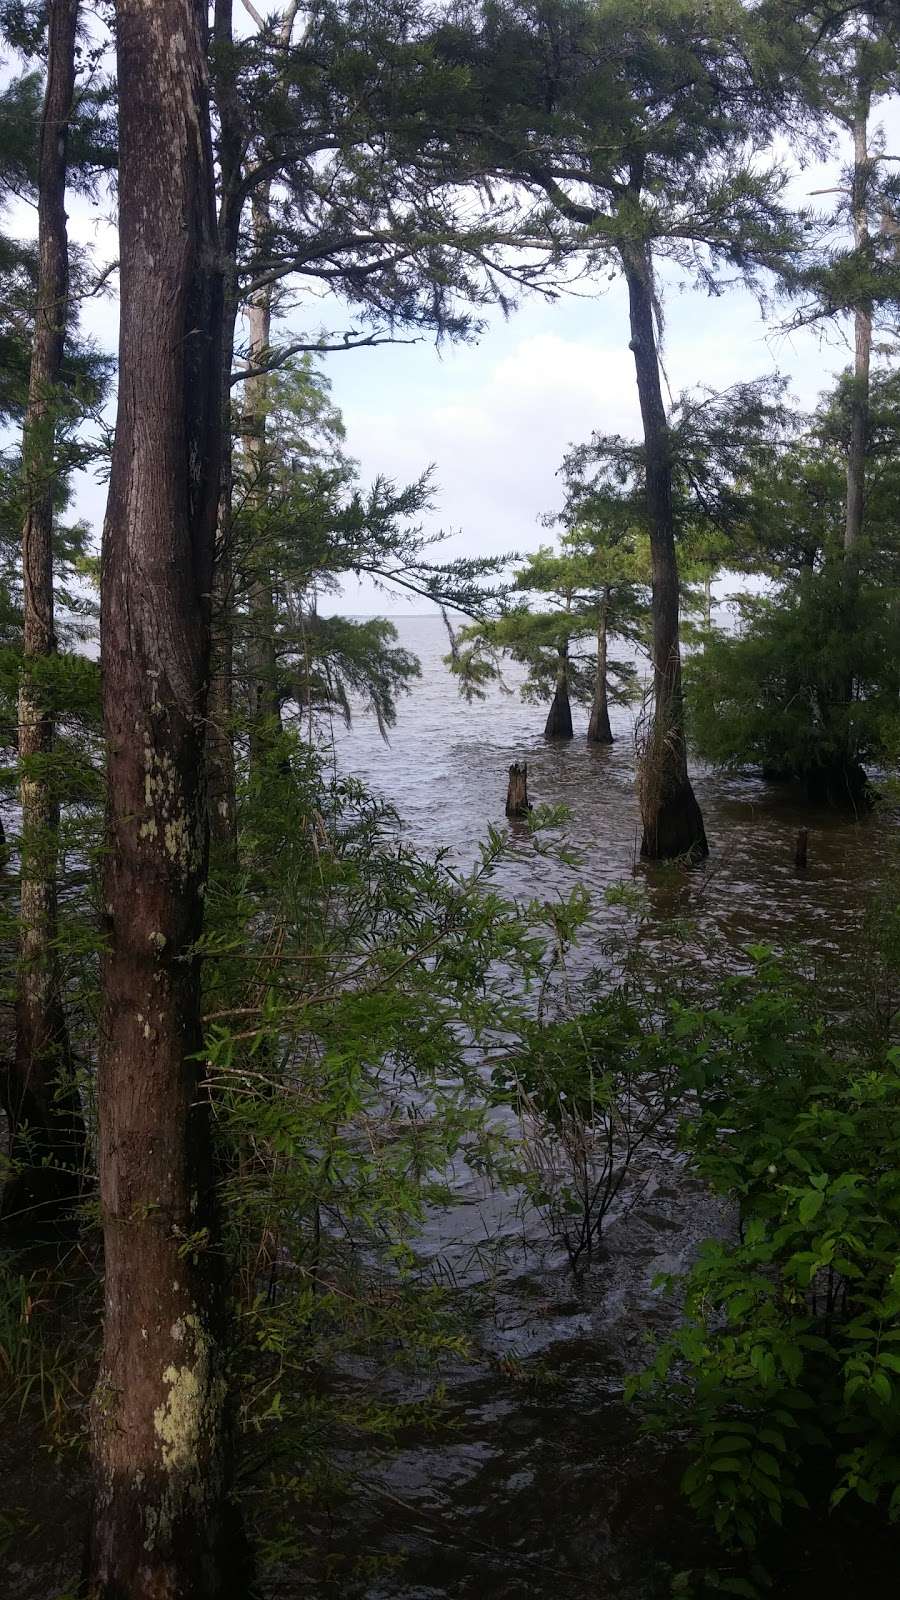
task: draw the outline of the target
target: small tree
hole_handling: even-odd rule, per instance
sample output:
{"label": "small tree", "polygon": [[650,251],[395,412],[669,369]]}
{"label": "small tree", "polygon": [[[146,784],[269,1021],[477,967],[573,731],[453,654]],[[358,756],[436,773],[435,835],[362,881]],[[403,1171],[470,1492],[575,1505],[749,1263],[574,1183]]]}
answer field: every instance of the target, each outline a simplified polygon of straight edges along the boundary
{"label": "small tree", "polygon": [[898,450],[900,439],[900,378],[875,379],[868,411],[866,474],[869,484],[862,541],[857,546],[852,616],[848,614],[845,567],[846,463],[853,446],[855,423],[854,384],[841,381],[833,398],[811,419],[797,418],[794,433],[760,463],[748,485],[744,553],[746,567],[770,578],[769,593],[744,594],[738,600],[739,632],[710,631],[704,652],[689,663],[692,737],[703,756],[725,766],[761,766],[765,773],[800,780],[812,799],[837,806],[857,806],[868,797],[866,765],[885,761],[895,746],[900,638],[896,601]]}
{"label": "small tree", "polygon": [[[353,700],[374,714],[383,732],[395,721],[397,700],[420,671],[416,658],[398,644],[395,627],[387,621],[322,617],[320,597],[338,590],[343,576],[366,574],[385,590],[407,592],[460,609],[490,603],[490,579],[501,567],[495,558],[439,560],[440,536],[425,536],[420,519],[433,501],[430,473],[404,487],[379,476],[368,490],[360,486],[358,465],[345,452],[343,419],[331,400],[329,385],[309,356],[286,363],[267,378],[265,427],[235,451],[231,541],[235,706],[253,731],[267,706],[270,728],[292,714],[307,719],[336,711],[349,721]],[[269,599],[265,607],[258,602],[261,589]],[[265,707],[260,706],[260,684],[265,688]]]}
{"label": "small tree", "polygon": [[639,608],[635,607],[633,575],[642,558],[628,541],[606,547],[596,530],[576,529],[562,536],[560,553],[546,546],[526,558],[516,574],[511,590],[542,597],[544,604],[534,609],[528,599],[505,609],[501,616],[472,625],[456,636],[448,662],[466,698],[483,697],[486,681],[502,681],[501,657],[505,654],[527,669],[521,690],[524,699],[536,704],[552,696],[544,732],[546,739],[573,737],[571,700],[592,706],[587,738],[590,742],[612,743],[608,712],[609,699],[622,705],[635,697],[636,673],[632,662],[611,659],[607,645],[612,634],[634,641],[639,635]]}
{"label": "small tree", "polygon": [[628,290],[630,335],[643,427],[643,488],[652,559],[653,704],[638,775],[645,857],[700,857],[708,853],[703,822],[687,771],[679,630],[679,580],[673,508],[673,440],[663,396],[660,360],[661,308],[656,264],[665,259],[691,281],[712,288],[723,264],[751,279],[761,266],[780,264],[797,245],[798,233],[778,202],[784,175],[760,159],[784,104],[770,55],[757,51],[754,16],[736,0],[727,0],[711,14],[662,0],[636,9],[629,3],[599,7],[567,0],[528,0],[476,8],[467,25],[456,20],[441,35],[447,55],[466,64],[473,82],[473,164],[513,182],[543,204],[560,249],[582,254],[593,267],[622,272]]}

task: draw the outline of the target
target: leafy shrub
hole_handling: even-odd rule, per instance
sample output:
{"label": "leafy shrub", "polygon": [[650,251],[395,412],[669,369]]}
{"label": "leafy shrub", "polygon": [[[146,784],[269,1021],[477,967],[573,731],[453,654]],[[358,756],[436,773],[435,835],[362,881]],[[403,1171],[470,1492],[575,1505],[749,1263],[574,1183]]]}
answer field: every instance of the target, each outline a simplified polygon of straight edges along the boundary
{"label": "leafy shrub", "polygon": [[653,1396],[652,1426],[685,1428],[693,1455],[682,1485],[693,1508],[728,1543],[752,1546],[768,1523],[780,1524],[786,1508],[811,1502],[836,1507],[848,1494],[900,1517],[900,1049],[822,1015],[817,991],[788,977],[770,951],[756,950],[754,973],[733,980],[716,1011],[684,1011],[680,1026],[695,1042],[703,1070],[699,1113],[684,1132],[697,1169],[718,1191],[736,1198],[740,1226],[737,1241],[707,1243],[686,1283],[683,1326],[658,1351],[652,1365],[630,1384],[631,1395]]}

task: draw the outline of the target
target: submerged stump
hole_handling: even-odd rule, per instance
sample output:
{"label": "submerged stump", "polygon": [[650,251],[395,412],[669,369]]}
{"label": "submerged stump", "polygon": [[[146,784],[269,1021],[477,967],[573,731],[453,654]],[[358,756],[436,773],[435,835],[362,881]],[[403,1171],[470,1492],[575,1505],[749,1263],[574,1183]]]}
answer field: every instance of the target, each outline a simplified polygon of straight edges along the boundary
{"label": "submerged stump", "polygon": [[515,762],[509,768],[506,807],[506,816],[512,818],[521,818],[527,816],[531,809],[527,791],[527,764]]}

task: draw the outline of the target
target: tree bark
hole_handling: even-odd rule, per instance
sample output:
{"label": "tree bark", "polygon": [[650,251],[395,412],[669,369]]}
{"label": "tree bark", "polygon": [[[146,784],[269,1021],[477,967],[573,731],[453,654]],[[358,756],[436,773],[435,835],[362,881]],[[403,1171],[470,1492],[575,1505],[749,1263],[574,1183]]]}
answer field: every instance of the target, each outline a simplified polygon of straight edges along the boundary
{"label": "tree bark", "polygon": [[99,1084],[99,1157],[105,1264],[103,1351],[91,1409],[96,1494],[87,1557],[87,1587],[95,1600],[217,1600],[247,1591],[235,1555],[224,1361],[226,1319],[212,1162],[210,1109],[197,1061],[202,1042],[197,940],[202,931],[208,844],[204,741],[210,646],[210,597],[220,470],[221,308],[206,67],[206,7],[202,0],[117,0],[121,302],[118,415],[102,559],[101,657],[108,780],[107,848],[103,898],[107,929]]}
{"label": "tree bark", "polygon": [[651,550],[653,646],[653,708],[649,730],[640,759],[638,786],[643,828],[641,855],[646,859],[700,858],[709,853],[702,818],[688,775],[685,742],[679,628],[679,583],[674,531],[670,437],[661,388],[654,318],[652,267],[649,249],[639,243],[619,247],[629,293],[631,337],[644,433],[647,512]]}
{"label": "tree bark", "polygon": [[[847,463],[847,485],[844,545],[848,579],[853,580],[857,562],[857,547],[862,530],[865,490],[865,467],[868,438],[869,395],[872,337],[872,306],[866,299],[856,307],[854,318],[855,347],[853,384],[851,395],[850,434]],[[853,123],[854,159],[852,204],[855,248],[864,251],[869,239],[867,190],[869,175],[868,124],[871,90],[864,78],[860,83],[858,100]]]}
{"label": "tree bark", "polygon": [[532,808],[528,799],[527,782],[527,764],[516,762],[509,766],[507,799],[505,810],[507,817],[515,819],[526,817]]}
{"label": "tree bark", "polygon": [[569,739],[573,737],[573,731],[568,682],[568,645],[565,644],[558,649],[558,661],[555,692],[545,726],[544,735],[546,739]]}
{"label": "tree bark", "polygon": [[218,159],[221,196],[218,219],[218,236],[223,275],[221,402],[222,408],[222,453],[212,605],[212,648],[207,733],[208,800],[211,837],[226,858],[235,856],[237,842],[236,771],[233,738],[234,584],[233,515],[233,435],[232,370],[239,299],[237,257],[244,200],[242,168],[245,147],[244,120],[236,87],[233,56],[233,0],[215,0],[213,31],[215,71],[213,89],[219,124]]}
{"label": "tree bark", "polygon": [[610,744],[614,741],[609,720],[607,675],[609,588],[605,586],[600,597],[597,634],[597,662],[594,694],[588,728],[587,739],[589,743]]}
{"label": "tree bark", "polygon": [[[844,624],[851,634],[857,622],[859,582],[859,546],[864,519],[866,463],[869,427],[870,373],[872,338],[872,303],[864,298],[854,309],[854,367],[850,398],[850,435],[848,445],[846,475],[846,505],[843,562],[843,586]],[[857,252],[865,252],[869,240],[868,207],[869,174],[868,125],[871,101],[871,87],[860,52],[857,67],[857,94],[852,126],[854,153],[852,200],[854,243]],[[849,793],[866,791],[865,777],[858,759],[858,744],[852,711],[855,695],[855,676],[849,672],[844,688],[848,709],[846,755],[846,784],[839,785]]]}
{"label": "tree bark", "polygon": [[[251,769],[264,760],[281,725],[281,707],[277,686],[277,662],[272,571],[264,545],[252,555],[248,652],[251,730],[250,745]],[[251,478],[250,498],[263,502],[266,490],[266,420],[269,384],[266,374],[245,380],[245,433],[247,460]],[[248,309],[250,335],[248,361],[251,369],[263,365],[271,346],[271,289],[264,288],[251,298]],[[263,247],[270,220],[270,187],[264,184],[252,203],[254,242]]]}
{"label": "tree bark", "polygon": [[40,131],[38,191],[38,276],[35,323],[23,441],[25,512],[22,536],[23,602],[23,667],[19,697],[18,724],[22,826],[19,952],[15,1057],[11,1072],[4,1075],[3,1098],[8,1120],[13,1171],[2,1198],[2,1215],[26,1224],[47,1222],[71,1205],[79,1193],[84,1156],[85,1129],[69,1043],[56,942],[58,931],[56,882],[59,808],[53,773],[54,722],[33,669],[56,652],[52,547],[59,389],[69,300],[69,272],[66,199],[68,135],[75,85],[75,44],[79,0],[51,0],[48,22],[47,76]]}
{"label": "tree bark", "polygon": [[230,376],[233,357],[237,302],[236,264],[223,251],[223,371],[222,400],[223,444],[221,482],[217,515],[216,546],[212,588],[211,664],[206,741],[209,822],[212,841],[230,859],[236,854],[237,844],[236,766],[233,740],[234,686],[234,595],[232,410]]}

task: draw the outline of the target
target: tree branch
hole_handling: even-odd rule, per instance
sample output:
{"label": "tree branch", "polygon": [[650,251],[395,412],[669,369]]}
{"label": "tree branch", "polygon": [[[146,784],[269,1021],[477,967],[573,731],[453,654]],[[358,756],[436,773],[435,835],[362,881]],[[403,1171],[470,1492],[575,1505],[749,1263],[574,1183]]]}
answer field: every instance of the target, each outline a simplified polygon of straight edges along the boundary
{"label": "tree branch", "polygon": [[388,335],[380,336],[374,334],[358,338],[346,333],[340,343],[332,343],[325,340],[312,342],[297,341],[272,354],[270,359],[255,366],[249,366],[232,373],[230,380],[232,387],[238,383],[263,376],[280,368],[295,355],[305,353],[330,353],[363,348],[371,348],[385,344],[411,344],[422,341],[415,339],[403,339]]}

